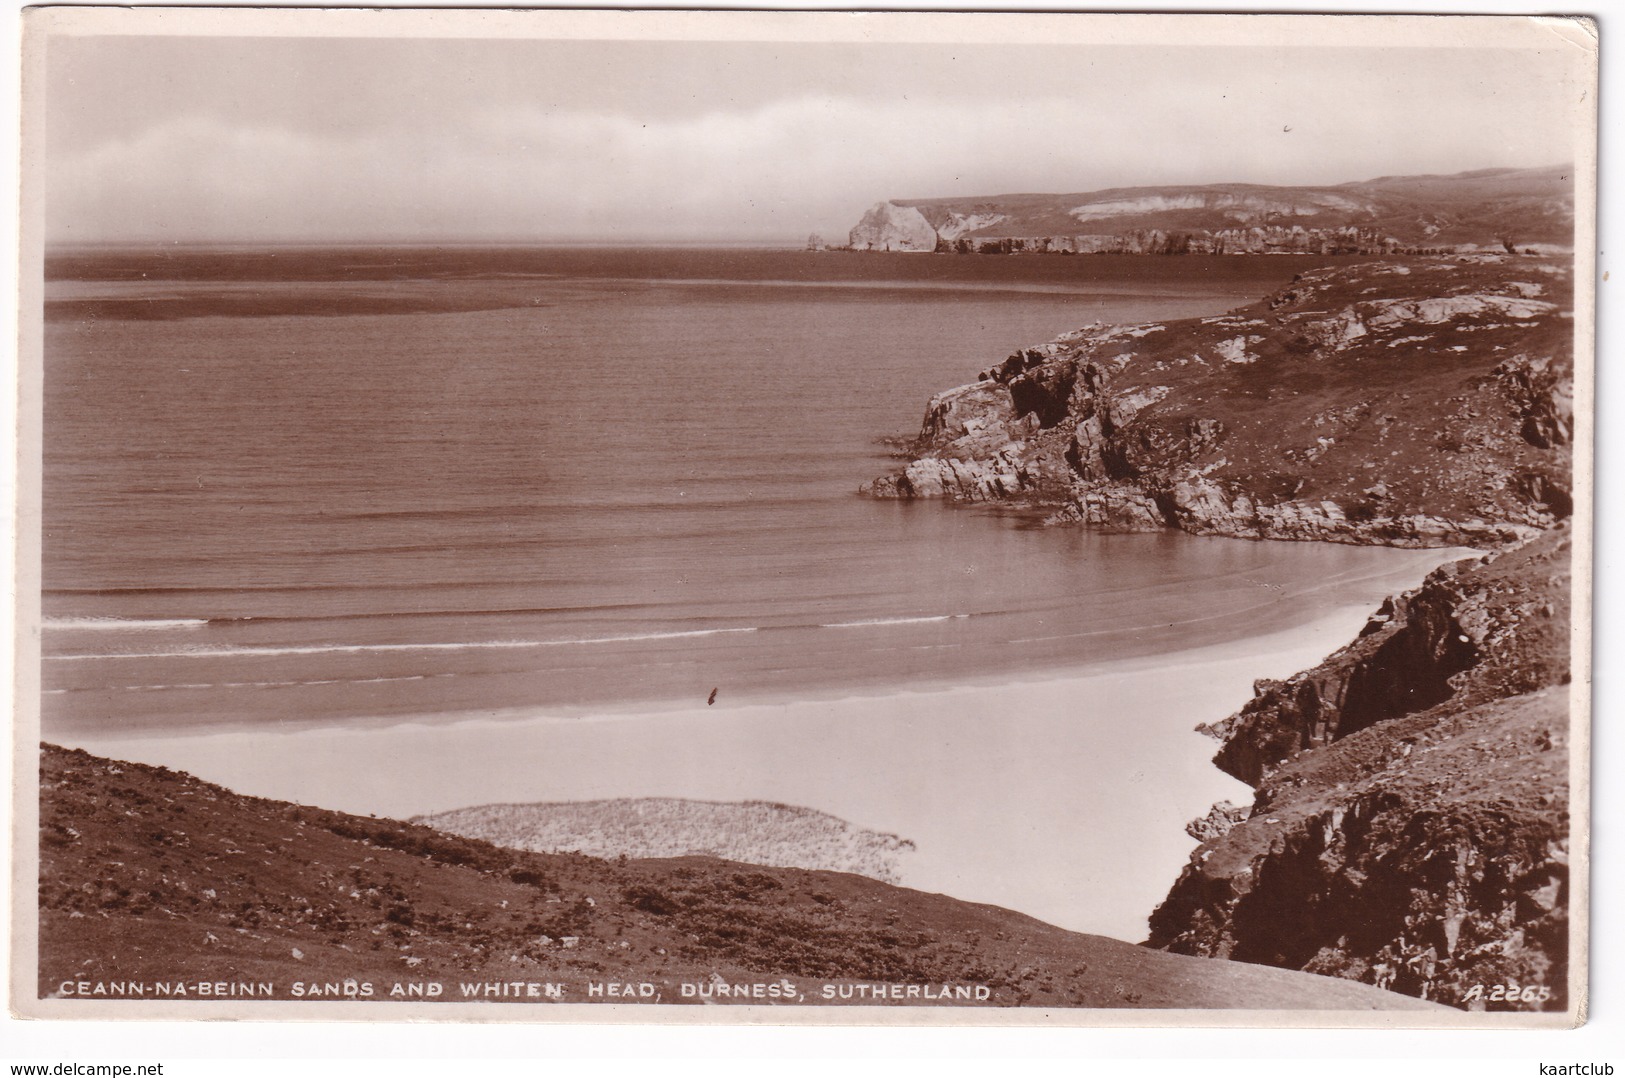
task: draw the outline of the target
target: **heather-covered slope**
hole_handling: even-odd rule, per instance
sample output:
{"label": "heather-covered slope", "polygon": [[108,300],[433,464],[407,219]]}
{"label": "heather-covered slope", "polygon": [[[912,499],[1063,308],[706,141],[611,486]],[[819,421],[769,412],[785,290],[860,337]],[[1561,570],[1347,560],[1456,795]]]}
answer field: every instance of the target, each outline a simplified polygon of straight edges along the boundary
{"label": "heather-covered slope", "polygon": [[[202,998],[195,986],[271,984],[270,999],[311,998],[310,985],[339,998],[388,999],[394,985],[439,983],[439,1001],[565,1002],[877,1003],[858,989],[896,985],[879,1001],[921,1005],[1409,1009],[1425,1005],[1394,993],[1302,973],[1168,954],[1108,939],[1068,932],[1009,911],[900,888],[851,874],[758,867],[703,857],[616,861],[518,852],[408,824],[240,796],[182,773],[104,759],[47,745],[42,747],[39,995],[107,999],[113,986],[191,985],[183,998]],[[927,1000],[924,988],[986,988],[985,998]]]}
{"label": "heather-covered slope", "polygon": [[[1152,943],[1181,953],[1226,957],[1343,976],[1459,1006],[1559,1011],[1567,1006],[1570,829],[1568,787],[1569,709],[1570,543],[1564,528],[1499,555],[1442,568],[1374,616],[1360,638],[1316,667],[1282,682],[1260,682],[1253,702],[1209,731],[1224,744],[1215,762],[1259,790],[1247,818],[1229,829],[1216,825],[1152,920]],[[1490,998],[1497,986],[1518,985],[1513,1001]]]}
{"label": "heather-covered slope", "polygon": [[972,382],[934,398],[907,467],[864,488],[871,495],[1010,502],[1049,508],[1056,518],[1122,531],[1175,527],[1198,534],[1407,545],[1490,544],[1533,535],[1571,512],[1572,340],[1570,273],[1564,262],[1529,256],[1456,256],[1337,266],[1306,273],[1278,294],[1222,317],[1133,326],[1091,326],[1013,355]]}
{"label": "heather-covered slope", "polygon": [[876,204],[852,230],[848,241],[855,249],[1154,254],[1209,253],[1382,253],[1573,244],[1573,179],[1568,167],[1527,169],[1493,169],[1443,176],[1397,176],[1323,187],[1291,187],[1250,184],[1132,187],[1071,194],[1018,194],[890,201]]}

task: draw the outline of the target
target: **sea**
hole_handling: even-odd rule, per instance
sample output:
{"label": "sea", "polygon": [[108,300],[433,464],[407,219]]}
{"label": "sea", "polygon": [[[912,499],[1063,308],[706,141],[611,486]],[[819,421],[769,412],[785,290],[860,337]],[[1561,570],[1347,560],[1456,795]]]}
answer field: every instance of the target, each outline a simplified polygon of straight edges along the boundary
{"label": "sea", "polygon": [[[895,468],[931,397],[1024,347],[1093,322],[1143,322],[1220,314],[1264,295],[1321,259],[1293,257],[960,256],[695,247],[168,247],[52,250],[47,260],[44,341],[41,735],[68,742],[546,719],[561,723],[736,707],[771,724],[774,704],[923,692],[1113,669],[1308,627],[1333,611],[1376,604],[1397,578],[1431,568],[1430,552],[1078,530],[1002,509],[867,499],[859,485]],[[449,809],[448,795],[374,805],[374,811]],[[559,799],[581,784],[538,780],[530,799]],[[609,780],[589,784],[593,796],[617,796]],[[1180,715],[1181,730],[1222,715]]]}
{"label": "sea", "polygon": [[1016,514],[864,499],[859,484],[898,466],[894,446],[915,433],[929,398],[1022,347],[1094,321],[1139,321],[1221,313],[1289,280],[1303,259],[941,256],[739,249],[271,249],[73,251],[50,261],[45,352],[43,712],[45,732],[345,720],[528,707],[556,711],[640,702],[756,699],[1090,664],[1240,636],[1338,599],[1338,581],[1383,565],[1387,550],[1053,530]]}

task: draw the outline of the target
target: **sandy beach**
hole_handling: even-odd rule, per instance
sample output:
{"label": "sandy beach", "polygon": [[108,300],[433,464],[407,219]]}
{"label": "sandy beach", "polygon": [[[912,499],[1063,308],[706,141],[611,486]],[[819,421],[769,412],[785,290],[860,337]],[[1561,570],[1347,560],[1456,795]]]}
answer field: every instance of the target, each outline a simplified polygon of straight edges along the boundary
{"label": "sandy beach", "polygon": [[1061,926],[1133,940],[1143,938],[1146,918],[1194,846],[1182,826],[1218,799],[1250,800],[1250,790],[1211,766],[1214,744],[1192,728],[1229,714],[1246,700],[1256,677],[1282,677],[1313,663],[1355,635],[1371,607],[1347,607],[1306,627],[1224,645],[1016,683],[974,683],[927,692],[650,712],[614,712],[269,731],[77,741],[74,745],[107,756],[182,769],[240,792],[393,818],[486,803],[657,796],[721,800],[764,799],[804,806],[914,840],[919,850],[902,858],[904,884],[1016,909]]}

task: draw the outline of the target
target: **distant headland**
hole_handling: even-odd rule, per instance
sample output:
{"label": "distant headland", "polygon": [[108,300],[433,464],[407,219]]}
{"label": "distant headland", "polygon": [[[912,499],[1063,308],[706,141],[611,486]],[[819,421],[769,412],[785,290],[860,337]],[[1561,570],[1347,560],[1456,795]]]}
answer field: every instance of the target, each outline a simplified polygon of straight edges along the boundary
{"label": "distant headland", "polygon": [[[1234,183],[1208,185],[1128,187],[1073,194],[1023,194],[881,201],[870,208],[848,235],[847,250],[971,254],[1432,254],[1494,251],[1551,253],[1572,246],[1574,225],[1572,167],[1554,166],[1529,169],[1490,169],[1447,175],[1390,176],[1332,186],[1275,186]],[[817,235],[809,238],[810,249],[830,247]]]}

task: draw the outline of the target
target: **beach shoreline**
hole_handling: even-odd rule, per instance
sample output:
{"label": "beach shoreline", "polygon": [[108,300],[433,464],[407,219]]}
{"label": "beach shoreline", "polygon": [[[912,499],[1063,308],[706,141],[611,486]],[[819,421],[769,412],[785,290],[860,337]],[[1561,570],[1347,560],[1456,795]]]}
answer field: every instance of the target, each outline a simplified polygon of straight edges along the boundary
{"label": "beach shoreline", "polygon": [[420,717],[406,722],[60,739],[61,743],[111,758],[171,767],[242,793],[364,814],[399,818],[484,804],[656,797],[719,801],[763,800],[801,806],[914,841],[919,848],[902,861],[902,885],[1011,908],[1068,929],[1143,939],[1146,919],[1196,843],[1182,829],[1217,800],[1249,801],[1252,791],[1212,766],[1215,744],[1194,729],[1239,709],[1258,678],[1286,676],[1318,661],[1357,633],[1373,607],[1349,604],[1306,625],[1184,651],[1020,679],[980,678],[928,690],[651,710],[597,709],[588,713]]}

